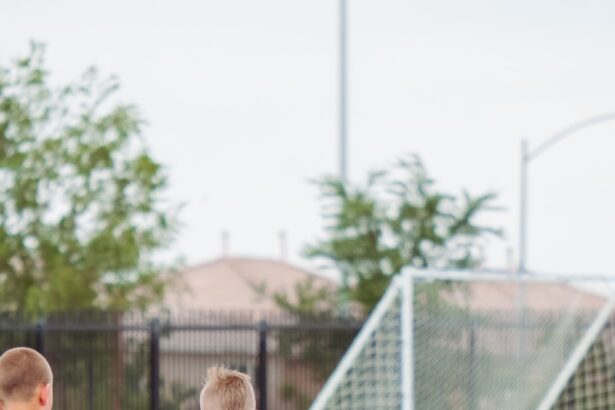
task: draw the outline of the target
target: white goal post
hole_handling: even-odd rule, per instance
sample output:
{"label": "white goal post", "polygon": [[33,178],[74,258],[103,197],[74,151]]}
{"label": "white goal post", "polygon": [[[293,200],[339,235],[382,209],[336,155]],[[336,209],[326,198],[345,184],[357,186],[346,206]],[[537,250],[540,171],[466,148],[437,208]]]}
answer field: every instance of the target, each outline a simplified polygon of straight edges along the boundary
{"label": "white goal post", "polygon": [[[615,372],[615,333],[605,336],[607,325],[613,317],[615,299],[610,288],[615,278],[595,275],[553,275],[407,269],[392,280],[391,284],[312,405],[311,410],[389,409],[418,410],[435,408],[466,409],[492,408],[545,410],[555,408],[565,399],[569,404],[581,399],[593,410],[592,403],[615,402],[615,380],[606,387],[595,389],[589,384],[598,376],[587,377],[575,371],[583,364],[590,373],[601,372],[603,367],[612,366]],[[593,361],[583,360],[591,353]],[[597,357],[600,368],[594,364]]]}

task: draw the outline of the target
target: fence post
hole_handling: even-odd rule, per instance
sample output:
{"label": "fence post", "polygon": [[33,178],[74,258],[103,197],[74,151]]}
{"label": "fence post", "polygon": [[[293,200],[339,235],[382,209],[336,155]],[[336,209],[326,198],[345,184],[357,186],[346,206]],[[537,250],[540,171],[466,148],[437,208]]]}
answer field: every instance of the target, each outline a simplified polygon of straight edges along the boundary
{"label": "fence post", "polygon": [[259,393],[259,410],[267,410],[267,397],[268,393],[267,370],[267,338],[268,328],[266,320],[260,320],[258,327],[259,336],[258,357],[258,377],[257,377]]}
{"label": "fence post", "polygon": [[41,355],[45,355],[45,323],[43,319],[41,319],[36,325],[35,348],[35,350],[39,352]]}
{"label": "fence post", "polygon": [[89,410],[93,410],[94,408],[94,367],[91,356],[88,360],[88,404],[89,404],[88,408]]}
{"label": "fence post", "polygon": [[160,381],[160,322],[158,317],[150,322],[150,410],[160,410],[160,399],[159,395]]}

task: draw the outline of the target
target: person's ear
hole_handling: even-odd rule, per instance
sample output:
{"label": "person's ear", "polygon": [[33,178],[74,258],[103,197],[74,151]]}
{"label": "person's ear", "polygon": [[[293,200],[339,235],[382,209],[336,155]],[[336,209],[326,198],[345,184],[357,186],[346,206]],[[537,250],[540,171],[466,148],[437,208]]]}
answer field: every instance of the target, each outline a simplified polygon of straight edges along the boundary
{"label": "person's ear", "polygon": [[45,406],[49,403],[52,397],[51,395],[52,393],[52,387],[50,383],[43,386],[42,387],[39,394],[38,401],[40,405],[44,407]]}

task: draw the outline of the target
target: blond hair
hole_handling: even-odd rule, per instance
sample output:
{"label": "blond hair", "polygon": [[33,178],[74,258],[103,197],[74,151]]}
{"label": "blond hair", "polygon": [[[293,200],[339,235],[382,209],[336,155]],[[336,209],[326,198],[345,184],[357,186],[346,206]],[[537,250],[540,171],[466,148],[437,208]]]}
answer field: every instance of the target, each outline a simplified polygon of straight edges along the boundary
{"label": "blond hair", "polygon": [[5,405],[9,402],[28,402],[32,400],[36,394],[37,388],[52,383],[53,377],[51,369],[46,359],[38,352],[28,348],[20,347],[8,350],[0,356],[0,403]]}
{"label": "blond hair", "polygon": [[256,405],[255,395],[251,384],[249,376],[240,372],[228,369],[223,366],[216,366],[208,369],[206,383],[205,387],[201,390],[200,401],[201,410],[256,410]]}

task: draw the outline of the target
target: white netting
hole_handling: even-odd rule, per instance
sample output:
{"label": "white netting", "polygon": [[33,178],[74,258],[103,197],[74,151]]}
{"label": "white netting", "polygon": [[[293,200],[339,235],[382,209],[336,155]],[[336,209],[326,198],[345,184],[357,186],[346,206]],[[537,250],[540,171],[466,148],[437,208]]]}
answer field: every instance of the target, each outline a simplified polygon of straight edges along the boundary
{"label": "white netting", "polygon": [[540,282],[520,283],[503,281],[454,281],[437,280],[428,282],[416,282],[414,297],[415,409],[539,409],[550,389],[598,315],[607,300],[577,287],[554,282]]}
{"label": "white netting", "polygon": [[401,339],[400,335],[401,317],[401,292],[396,288],[381,317],[379,317],[376,326],[365,335],[364,341],[354,356],[351,365],[343,371],[341,380],[324,403],[322,408],[339,410],[362,409],[398,409],[401,402]]}
{"label": "white netting", "polygon": [[554,410],[600,410],[615,409],[615,317],[611,316],[598,337],[594,342],[560,396]]}
{"label": "white netting", "polygon": [[[615,331],[611,330],[608,319],[613,305],[608,297],[590,290],[589,282],[534,278],[518,282],[515,277],[487,275],[420,273],[404,277],[412,286],[406,287],[401,279],[394,282],[385,306],[379,306],[377,318],[370,318],[366,327],[368,331],[353,347],[312,408],[318,409],[448,409],[452,410],[513,409],[602,409],[615,408]],[[409,350],[403,344],[403,320],[412,321]],[[412,312],[405,312],[402,308],[407,297],[411,300]],[[412,360],[402,361],[404,349],[411,354]],[[404,365],[410,376],[404,381]],[[403,404],[402,397],[410,398]]]}

